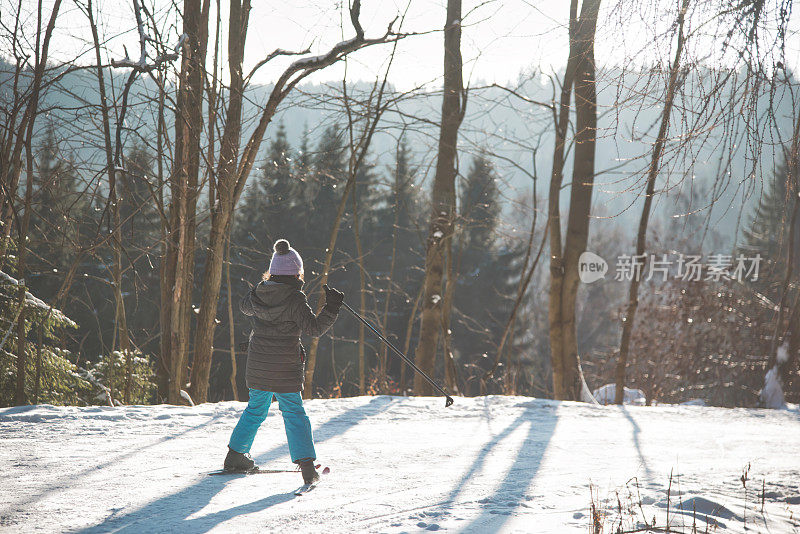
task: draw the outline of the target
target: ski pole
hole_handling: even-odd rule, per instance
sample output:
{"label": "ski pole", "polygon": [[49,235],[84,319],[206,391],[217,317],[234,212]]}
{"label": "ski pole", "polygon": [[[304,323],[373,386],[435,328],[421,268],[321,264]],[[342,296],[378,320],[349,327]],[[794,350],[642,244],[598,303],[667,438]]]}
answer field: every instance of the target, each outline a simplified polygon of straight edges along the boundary
{"label": "ski pole", "polygon": [[347,310],[348,310],[365,325],[397,355],[412,367],[412,369],[422,376],[438,391],[446,397],[446,402],[445,406],[448,407],[452,405],[454,401],[452,397],[448,395],[446,391],[436,383],[412,361],[379,332],[375,327],[364,318],[345,302],[341,302]]}

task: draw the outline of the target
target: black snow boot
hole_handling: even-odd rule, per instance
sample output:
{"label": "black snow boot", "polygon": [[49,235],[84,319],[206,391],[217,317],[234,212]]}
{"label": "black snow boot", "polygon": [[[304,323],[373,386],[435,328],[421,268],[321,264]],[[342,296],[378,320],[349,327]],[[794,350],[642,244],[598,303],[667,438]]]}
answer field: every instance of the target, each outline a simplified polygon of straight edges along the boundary
{"label": "black snow boot", "polygon": [[224,462],[224,470],[232,472],[247,472],[256,469],[255,464],[250,455],[237,452],[230,448]]}
{"label": "black snow boot", "polygon": [[320,476],[316,470],[314,463],[314,459],[303,459],[298,462],[300,466],[303,478],[304,484],[311,484],[319,480]]}

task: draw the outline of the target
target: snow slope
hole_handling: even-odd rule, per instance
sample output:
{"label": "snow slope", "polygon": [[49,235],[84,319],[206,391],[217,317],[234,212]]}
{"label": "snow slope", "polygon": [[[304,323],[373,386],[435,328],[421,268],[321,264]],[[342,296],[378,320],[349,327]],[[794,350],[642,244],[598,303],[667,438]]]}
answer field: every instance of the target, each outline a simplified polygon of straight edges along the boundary
{"label": "snow slope", "polygon": [[[34,406],[0,409],[0,532],[19,532],[345,532],[591,532],[593,502],[606,533],[621,520],[625,529],[644,527],[643,519],[663,527],[669,520],[673,532],[689,532],[694,520],[702,533],[710,520],[723,532],[756,532],[800,532],[800,415],[797,410],[755,410],[702,407],[599,407],[518,397],[457,398],[454,406],[445,410],[443,399],[380,397],[308,401],[320,460],[333,470],[313,492],[300,498],[291,494],[301,483],[299,473],[212,477],[203,473],[221,467],[229,434],[244,404],[231,402],[190,407],[161,406],[89,407]],[[277,404],[254,442],[253,455],[264,468],[291,468]],[[749,463],[746,491],[740,479]]]}

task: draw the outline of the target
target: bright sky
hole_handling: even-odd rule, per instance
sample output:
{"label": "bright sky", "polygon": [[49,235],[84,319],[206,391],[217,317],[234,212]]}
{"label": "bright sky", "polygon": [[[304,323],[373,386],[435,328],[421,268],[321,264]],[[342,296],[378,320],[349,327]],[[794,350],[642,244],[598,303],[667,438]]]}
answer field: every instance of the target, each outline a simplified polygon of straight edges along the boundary
{"label": "bright sky", "polygon": [[[560,67],[566,61],[568,0],[465,0],[463,10],[463,52],[466,78],[474,84],[481,82],[514,82],[519,74],[537,68],[546,72]],[[301,50],[310,46],[313,54],[322,53],[335,43],[353,36],[345,3],[309,0],[291,0],[282,2],[255,1],[251,15],[246,51],[246,70],[274,49]],[[407,88],[426,83],[439,84],[442,70],[442,28],[445,16],[446,0],[363,0],[361,22],[368,36],[382,35],[391,19],[403,16],[401,31],[434,33],[406,38],[399,44],[390,79],[398,87]],[[677,0],[646,2],[630,0],[604,1],[597,33],[596,54],[598,63],[625,64],[633,56],[643,63],[670,56],[671,39],[653,39],[658,35],[673,35],[669,28],[675,19]],[[138,57],[138,43],[131,0],[94,0],[95,8],[100,10],[101,35],[105,36],[110,57],[124,57],[123,44],[134,59]],[[72,0],[64,0],[55,39],[54,54],[58,59],[70,59],[79,56],[84,63],[91,63],[90,35],[85,17]],[[691,0],[695,15],[690,25],[698,33],[688,52],[712,62],[719,63],[724,33],[716,21],[709,21],[707,6],[727,3],[722,0]],[[358,52],[347,62],[350,80],[370,80],[382,75],[392,46],[385,45]],[[143,0],[145,5],[152,6],[163,31],[169,31],[169,42],[176,42],[179,24],[168,0]],[[797,70],[800,65],[800,43],[794,21],[787,39],[787,63]],[[280,59],[260,71],[253,81],[270,83],[292,59]],[[317,74],[313,81],[341,80],[344,65],[340,64]],[[227,1],[223,0],[221,51],[224,57],[226,45]],[[35,25],[35,0],[23,0],[24,9],[31,15],[26,23]],[[0,0],[0,16],[10,13],[17,0]],[[767,29],[774,14],[767,13],[763,19]],[[45,0],[46,10],[52,5],[52,0]],[[210,49],[213,50],[213,19]]]}

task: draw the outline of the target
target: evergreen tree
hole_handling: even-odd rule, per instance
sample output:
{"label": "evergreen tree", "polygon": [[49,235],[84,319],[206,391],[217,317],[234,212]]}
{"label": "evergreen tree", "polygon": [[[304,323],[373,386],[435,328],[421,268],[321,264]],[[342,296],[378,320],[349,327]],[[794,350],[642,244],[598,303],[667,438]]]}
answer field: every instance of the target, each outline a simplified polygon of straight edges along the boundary
{"label": "evergreen tree", "polygon": [[120,183],[120,192],[118,196],[123,243],[126,248],[135,248],[147,253],[155,243],[159,226],[159,216],[153,195],[154,187],[149,184],[153,174],[154,158],[143,144],[135,143],[125,159],[125,172],[118,173],[118,179]]}
{"label": "evergreen tree", "polygon": [[129,295],[125,297],[125,302],[128,330],[136,345],[147,352],[158,352],[158,341],[154,339],[151,333],[158,330],[158,322],[160,301],[159,272],[154,267],[160,248],[160,218],[153,195],[154,188],[150,185],[153,174],[154,158],[143,144],[135,143],[125,157],[125,171],[117,173],[121,231],[120,236],[126,259],[130,262],[123,273],[123,286]]}
{"label": "evergreen tree", "polygon": [[[745,244],[740,252],[746,256],[753,257],[759,253],[762,259],[759,270],[759,279],[755,282],[757,289],[776,302],[780,299],[787,267],[792,214],[794,200],[787,183],[791,176],[798,178],[797,170],[789,175],[788,162],[784,159],[771,178],[766,184],[749,226],[744,230]],[[794,238],[794,255],[792,268],[793,280],[797,280],[800,267],[800,216],[795,223]]]}
{"label": "evergreen tree", "polygon": [[[381,202],[384,211],[377,214],[381,226],[380,231],[387,243],[387,249],[392,247],[389,237],[396,241],[396,262],[394,276],[396,288],[413,298],[421,281],[421,272],[416,269],[424,259],[424,252],[422,248],[422,239],[419,233],[419,226],[422,213],[419,189],[414,182],[420,169],[412,165],[410,148],[403,140],[398,147],[391,179],[391,187],[385,190],[385,200]],[[386,259],[393,251],[389,250]]]}
{"label": "evergreen tree", "polygon": [[294,196],[294,176],[291,163],[291,148],[287,139],[284,124],[280,123],[274,140],[270,145],[265,168],[263,183],[266,187],[264,192],[269,206],[269,213],[273,221],[277,220],[275,216],[290,210],[296,204]]}
{"label": "evergreen tree", "polygon": [[[362,249],[365,257],[365,265],[369,263],[372,256],[379,252],[382,247],[383,243],[390,240],[391,232],[383,233],[384,222],[380,220],[386,208],[381,204],[384,199],[381,190],[375,164],[365,158],[358,170],[355,180],[354,194],[356,195],[358,211],[359,231]],[[352,254],[355,260],[357,252],[353,233],[346,233],[342,237],[341,246]],[[351,197],[344,215],[346,227],[352,228],[354,218],[352,211],[353,202]]]}
{"label": "evergreen tree", "polygon": [[[399,145],[396,153],[394,165],[390,168],[389,187],[375,188],[373,214],[375,252],[369,263],[370,272],[383,287],[379,290],[385,293],[387,284],[391,283],[392,291],[395,295],[395,303],[415,298],[420,278],[417,268],[422,260],[421,240],[417,231],[421,209],[419,195],[414,183],[418,169],[414,168],[410,160],[410,150],[406,142],[402,141]],[[395,260],[391,280],[386,281],[391,269],[391,260],[394,255]],[[397,294],[402,295],[402,299],[397,299]]]}
{"label": "evergreen tree", "polygon": [[[48,303],[52,301],[63,282],[67,270],[74,260],[77,249],[93,239],[102,207],[94,207],[87,191],[81,190],[81,178],[71,160],[61,151],[55,127],[52,122],[47,125],[41,146],[37,153],[34,178],[33,208],[31,218],[29,270],[26,280],[32,292]],[[106,292],[108,286],[103,280],[105,273],[100,261],[92,261],[87,254],[78,271],[85,275],[74,279],[66,301],[62,305],[65,313],[79,325],[77,337],[82,340],[81,349],[89,359],[96,359],[102,352],[102,341],[113,329],[113,307],[108,308],[106,301],[98,297]]]}
{"label": "evergreen tree", "polygon": [[284,125],[280,123],[275,137],[269,145],[262,172],[250,193],[248,208],[256,211],[250,214],[253,219],[257,219],[262,226],[259,237],[259,242],[269,243],[275,240],[276,226],[280,224],[282,215],[290,212],[295,202],[293,195],[293,184],[294,178],[291,163],[291,148],[288,142]]}
{"label": "evergreen tree", "polygon": [[[390,170],[389,186],[379,191],[374,215],[377,250],[368,263],[370,272],[378,286],[375,291],[379,295],[378,310],[387,310],[386,333],[389,339],[401,346],[404,342],[409,319],[422,279],[422,272],[418,267],[424,260],[424,249],[418,232],[421,210],[418,189],[414,182],[419,170],[411,163],[411,152],[407,143],[403,139],[398,145],[393,166]],[[402,361],[387,353],[389,374],[394,376],[395,383],[399,379]]]}
{"label": "evergreen tree", "polygon": [[34,253],[31,258],[31,273],[28,277],[32,288],[46,300],[54,296],[60,284],[63,271],[67,268],[74,257],[76,248],[80,245],[82,230],[86,230],[86,214],[90,212],[90,202],[87,195],[80,189],[80,177],[72,161],[61,153],[53,123],[48,123],[43,143],[37,155],[36,168],[34,179],[33,212],[31,218],[31,241],[29,245]]}
{"label": "evergreen tree", "polygon": [[[24,304],[25,309],[26,363],[25,398],[31,403],[72,404],[85,404],[92,401],[91,385],[88,379],[72,361],[72,355],[60,343],[60,330],[77,328],[77,324],[59,310],[50,308],[33,293],[27,292]],[[0,328],[3,343],[0,347],[0,408],[14,404],[17,363],[14,349],[18,344],[16,322],[18,314],[17,295],[20,282],[5,272],[0,272]],[[13,273],[15,255],[10,255],[4,268]],[[12,237],[10,251],[15,254],[16,244]]]}
{"label": "evergreen tree", "polygon": [[[259,269],[270,259],[272,243],[281,236],[291,239],[295,236],[284,232],[294,228],[284,222],[302,202],[295,196],[299,191],[294,184],[296,180],[292,165],[292,149],[287,140],[285,127],[280,123],[275,137],[269,145],[262,169],[256,180],[245,192],[242,203],[235,215],[235,227],[232,240],[239,262],[248,266],[258,265]],[[245,277],[249,280],[257,279],[257,272]]]}
{"label": "evergreen tree", "polygon": [[294,206],[304,208],[309,197],[309,186],[312,179],[313,169],[312,156],[309,135],[307,124],[303,131],[299,148],[296,156],[294,159],[292,167],[294,171],[295,181],[294,190],[295,202]]}
{"label": "evergreen tree", "polygon": [[[741,252],[752,259],[758,253],[762,258],[757,280],[747,281],[759,292],[767,296],[771,301],[784,305],[783,324],[779,325],[779,335],[788,341],[788,360],[779,361],[776,352],[771,353],[767,361],[767,368],[776,369],[787,400],[793,403],[800,393],[800,359],[797,354],[800,349],[800,332],[793,316],[797,308],[798,282],[800,275],[800,217],[791,226],[797,199],[799,169],[789,170],[788,152],[784,151],[784,160],[766,186],[749,226],[744,232],[746,243]],[[763,307],[760,302],[753,315]],[[776,351],[778,345],[773,345],[769,350]],[[790,264],[790,248],[793,252]]]}
{"label": "evergreen tree", "polygon": [[453,340],[456,356],[463,362],[474,362],[479,366],[489,358],[483,358],[483,354],[493,355],[511,304],[511,296],[515,293],[522,250],[501,242],[497,233],[500,210],[497,176],[491,161],[486,153],[481,153],[474,158],[468,174],[461,184],[459,210],[461,231],[454,247],[454,252],[458,279],[454,299],[454,314],[453,321],[459,328],[454,334]]}
{"label": "evergreen tree", "polygon": [[[308,196],[305,210],[295,210],[287,220],[283,227],[305,225],[302,242],[306,264],[306,280],[318,275],[324,259],[325,250],[328,246],[331,228],[334,222],[346,179],[347,169],[345,149],[343,144],[341,128],[336,124],[325,129],[318,143],[318,147],[312,158],[312,171],[310,183],[306,183]],[[334,262],[341,259],[335,254]]]}
{"label": "evergreen tree", "polygon": [[486,153],[481,153],[473,159],[472,166],[462,186],[460,198],[460,215],[462,220],[463,236],[463,246],[468,253],[478,253],[483,249],[491,246],[495,238],[495,231],[497,226],[500,210],[498,199],[497,177],[492,164]]}

